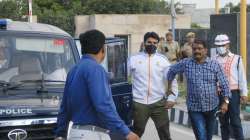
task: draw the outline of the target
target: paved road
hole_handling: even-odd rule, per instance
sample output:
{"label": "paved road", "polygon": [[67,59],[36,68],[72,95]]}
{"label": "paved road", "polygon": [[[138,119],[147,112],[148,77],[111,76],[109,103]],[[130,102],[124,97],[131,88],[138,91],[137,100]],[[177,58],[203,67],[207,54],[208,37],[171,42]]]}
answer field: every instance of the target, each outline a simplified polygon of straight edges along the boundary
{"label": "paved road", "polygon": [[[172,123],[170,125],[171,136],[173,140],[184,140],[182,139],[189,140],[195,140],[195,139],[192,129],[187,128],[183,126]],[[149,121],[146,128],[145,132],[141,140],[159,140],[156,129],[154,125],[152,120],[149,120]],[[219,137],[215,137],[214,135],[213,140],[220,140]]]}

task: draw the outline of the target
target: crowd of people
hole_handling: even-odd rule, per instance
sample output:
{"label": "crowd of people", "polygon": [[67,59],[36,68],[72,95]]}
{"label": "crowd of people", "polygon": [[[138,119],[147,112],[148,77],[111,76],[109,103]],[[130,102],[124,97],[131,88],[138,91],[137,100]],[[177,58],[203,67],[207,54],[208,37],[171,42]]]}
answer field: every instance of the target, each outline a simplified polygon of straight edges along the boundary
{"label": "crowd of people", "polygon": [[[144,36],[140,49],[140,52],[129,57],[127,64],[128,75],[131,77],[132,84],[133,104],[133,128],[131,131],[120,118],[113,103],[111,91],[105,70],[100,65],[105,56],[105,37],[103,33],[97,30],[90,30],[80,35],[83,56],[79,63],[72,68],[67,77],[64,94],[58,118],[58,126],[56,132],[57,136],[56,140],[61,140],[66,138],[70,140],[110,140],[109,133],[117,133],[121,134],[121,139],[134,140],[139,140],[143,134],[149,117],[154,121],[160,140],[171,140],[169,119],[167,110],[174,107],[178,93],[178,87],[176,75],[183,74],[185,78],[186,86],[186,103],[194,134],[197,140],[211,140],[213,135],[217,114],[221,124],[221,130],[222,140],[229,140],[230,134],[229,125],[232,128],[234,137],[238,140],[244,140],[240,117],[240,104],[247,102],[247,87],[246,74],[244,70],[242,59],[239,55],[233,54],[230,50],[230,41],[228,36],[224,34],[217,35],[214,42],[218,55],[212,58],[208,56],[208,47],[205,41],[200,39],[192,32],[187,33],[186,38],[187,42],[181,48],[177,42],[173,40],[173,33],[167,32],[165,38],[160,36],[154,32],[147,32]],[[67,128],[70,121],[74,122],[67,138]]]}

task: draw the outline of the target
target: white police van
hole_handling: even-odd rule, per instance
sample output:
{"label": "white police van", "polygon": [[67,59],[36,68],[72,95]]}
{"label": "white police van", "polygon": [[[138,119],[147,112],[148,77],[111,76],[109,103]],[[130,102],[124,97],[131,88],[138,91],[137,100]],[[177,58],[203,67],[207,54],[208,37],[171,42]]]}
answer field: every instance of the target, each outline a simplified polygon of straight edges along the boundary
{"label": "white police van", "polygon": [[[13,21],[4,19],[0,19],[0,140],[52,140],[55,136],[54,131],[56,124],[56,119],[60,103],[63,93],[67,72],[78,62],[80,58],[74,39],[66,32],[54,26],[45,24]],[[113,82],[112,88],[118,111],[127,124],[131,124],[131,117],[129,112],[131,109],[131,86],[126,83],[126,68],[125,63],[126,59],[123,59],[121,71],[117,71],[115,67],[120,61],[117,63],[116,59],[112,58],[108,63],[109,67],[113,69],[115,75],[120,75],[119,79],[115,78],[113,80],[119,80]]]}

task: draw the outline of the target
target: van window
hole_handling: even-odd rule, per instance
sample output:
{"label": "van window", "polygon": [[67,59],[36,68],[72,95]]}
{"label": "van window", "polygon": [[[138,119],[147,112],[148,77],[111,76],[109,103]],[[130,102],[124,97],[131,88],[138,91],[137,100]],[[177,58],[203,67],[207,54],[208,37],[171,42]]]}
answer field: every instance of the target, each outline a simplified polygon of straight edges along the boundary
{"label": "van window", "polygon": [[125,44],[121,42],[115,42],[117,43],[113,43],[107,44],[107,52],[108,70],[111,79],[111,83],[127,82],[126,69],[126,54],[127,56]]}
{"label": "van window", "polygon": [[67,73],[70,69],[75,63],[70,44],[68,40],[63,38],[51,38],[30,36],[24,37],[11,35],[11,36],[0,36],[0,81],[13,82],[28,80],[40,80],[43,78],[47,80],[65,81]]}
{"label": "van window", "polygon": [[16,38],[16,49],[22,51],[20,50],[27,51],[43,52],[58,53],[64,53],[64,47],[65,43],[68,43],[63,39],[40,39],[22,38]]}
{"label": "van window", "polygon": [[[115,40],[114,38],[114,42],[108,43],[105,44],[105,57],[101,64],[104,68],[108,74],[110,79],[111,83],[115,83],[126,82],[127,80],[126,62],[127,56],[127,47],[124,42],[123,40]],[[75,40],[80,57],[81,55],[81,45],[79,40],[77,39]]]}

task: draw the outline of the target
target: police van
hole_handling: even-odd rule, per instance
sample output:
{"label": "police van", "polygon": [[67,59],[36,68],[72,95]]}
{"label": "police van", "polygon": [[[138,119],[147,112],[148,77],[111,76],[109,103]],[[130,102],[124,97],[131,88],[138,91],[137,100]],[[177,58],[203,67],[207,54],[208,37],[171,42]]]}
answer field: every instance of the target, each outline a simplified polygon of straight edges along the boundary
{"label": "police van", "polygon": [[[66,76],[71,67],[79,61],[80,57],[77,49],[75,40],[66,32],[54,26],[45,24],[13,21],[4,19],[0,19],[0,140],[51,140],[55,137],[54,130],[56,126],[56,120],[61,100],[63,93]],[[126,47],[121,40],[114,40],[109,42],[110,45],[115,47],[106,48],[109,50],[104,66],[113,76],[111,80],[112,84],[113,97],[119,113],[126,123],[127,125],[131,125],[131,102],[132,98],[131,91],[131,87],[126,81]],[[117,53],[124,54],[124,58],[120,58]],[[117,56],[121,59],[116,59]]]}

